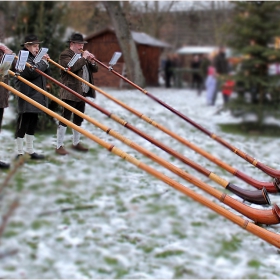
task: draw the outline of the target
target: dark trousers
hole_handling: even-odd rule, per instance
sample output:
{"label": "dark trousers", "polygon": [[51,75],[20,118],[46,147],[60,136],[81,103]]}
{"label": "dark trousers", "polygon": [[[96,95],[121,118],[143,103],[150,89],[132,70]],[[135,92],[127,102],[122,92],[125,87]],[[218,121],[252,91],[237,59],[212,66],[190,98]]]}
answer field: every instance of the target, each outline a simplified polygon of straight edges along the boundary
{"label": "dark trousers", "polygon": [[[77,125],[77,126],[81,126],[83,120],[84,119],[79,116],[75,114],[71,111],[63,107],[62,117],[63,117],[69,121],[73,113],[73,123]],[[63,99],[61,100],[77,110],[83,113],[85,112],[85,103],[84,101],[78,102],[70,100]],[[67,125],[61,122],[59,122],[59,125],[66,126],[68,126]]]}
{"label": "dark trousers", "polygon": [[2,124],[3,116],[4,112],[4,108],[0,108],[0,130],[1,132]]}
{"label": "dark trousers", "polygon": [[229,100],[229,95],[223,94],[223,98],[224,104],[227,104]]}
{"label": "dark trousers", "polygon": [[166,88],[170,88],[171,86],[171,81],[173,77],[173,73],[171,72],[166,72],[165,75],[165,86]]}
{"label": "dark trousers", "polygon": [[18,115],[16,130],[15,134],[15,138],[19,137],[20,138],[24,138],[25,134],[32,135],[34,135],[38,120],[38,113],[23,113]]}

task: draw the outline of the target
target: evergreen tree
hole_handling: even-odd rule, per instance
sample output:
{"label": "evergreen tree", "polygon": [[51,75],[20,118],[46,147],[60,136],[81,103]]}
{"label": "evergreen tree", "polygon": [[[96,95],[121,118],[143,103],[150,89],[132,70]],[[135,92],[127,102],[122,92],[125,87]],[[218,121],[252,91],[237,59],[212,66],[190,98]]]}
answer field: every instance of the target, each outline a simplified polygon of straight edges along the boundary
{"label": "evergreen tree", "polygon": [[[44,41],[43,46],[49,48],[49,53],[51,57],[57,58],[59,54],[65,46],[65,42],[62,41],[66,29],[62,21],[63,17],[67,12],[67,2],[43,1],[24,1],[22,2],[17,2],[16,9],[17,16],[15,21],[13,25],[13,31],[12,36],[14,37],[14,41],[13,46],[16,50],[20,50],[20,45],[23,41],[25,36],[28,34],[36,34],[39,38],[39,39]],[[11,6],[13,3],[11,1]]]}
{"label": "evergreen tree", "polygon": [[233,18],[227,29],[228,39],[227,43],[237,54],[241,56],[241,62],[238,68],[236,79],[238,98],[229,103],[229,105],[233,112],[252,112],[257,115],[259,124],[261,124],[266,114],[278,113],[280,108],[279,100],[280,96],[279,87],[279,77],[270,75],[268,69],[269,65],[276,62],[280,62],[280,54],[279,49],[275,48],[275,40],[280,34],[280,24],[279,20],[280,2],[274,1],[261,2],[253,1],[235,1],[233,8]]}

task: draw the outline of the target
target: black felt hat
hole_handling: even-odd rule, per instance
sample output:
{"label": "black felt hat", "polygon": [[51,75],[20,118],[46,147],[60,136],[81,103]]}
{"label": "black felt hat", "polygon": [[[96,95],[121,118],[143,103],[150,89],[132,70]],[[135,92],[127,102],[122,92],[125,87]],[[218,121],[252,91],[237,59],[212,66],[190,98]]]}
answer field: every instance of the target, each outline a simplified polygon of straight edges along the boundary
{"label": "black felt hat", "polygon": [[31,44],[29,45],[35,44],[39,44],[43,43],[43,41],[39,41],[36,35],[30,34],[31,35],[27,35],[25,38],[25,42],[20,45],[23,46],[26,44]]}
{"label": "black felt hat", "polygon": [[87,43],[89,42],[85,41],[84,42],[83,35],[79,33],[73,33],[70,37],[68,41],[66,42],[73,42],[83,44]]}

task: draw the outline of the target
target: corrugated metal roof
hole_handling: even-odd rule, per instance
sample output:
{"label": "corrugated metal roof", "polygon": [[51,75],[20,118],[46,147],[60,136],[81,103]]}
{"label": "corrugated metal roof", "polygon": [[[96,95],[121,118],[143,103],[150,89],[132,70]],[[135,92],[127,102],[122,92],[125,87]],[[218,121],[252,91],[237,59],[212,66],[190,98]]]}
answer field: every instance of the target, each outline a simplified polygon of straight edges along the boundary
{"label": "corrugated metal roof", "polygon": [[171,48],[171,44],[170,46],[169,44],[159,40],[145,33],[141,32],[139,32],[131,31],[132,36],[134,41],[137,43],[147,45],[155,46],[160,47]]}

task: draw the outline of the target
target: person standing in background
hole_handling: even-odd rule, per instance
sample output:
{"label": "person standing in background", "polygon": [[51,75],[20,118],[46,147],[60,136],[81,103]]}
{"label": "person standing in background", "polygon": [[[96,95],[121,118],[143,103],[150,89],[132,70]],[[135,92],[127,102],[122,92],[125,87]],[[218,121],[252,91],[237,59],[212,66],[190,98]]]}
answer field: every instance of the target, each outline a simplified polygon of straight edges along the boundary
{"label": "person standing in background", "polygon": [[231,95],[234,89],[235,83],[235,82],[232,77],[232,73],[230,73],[230,77],[226,80],[222,86],[222,89],[221,89],[223,96],[224,105],[226,105],[228,103],[230,95]]}
{"label": "person standing in background", "polygon": [[215,68],[212,66],[211,65],[208,69],[208,74],[205,82],[206,94],[207,105],[214,105],[213,102],[213,95],[215,94],[216,90],[217,83],[216,72]]}
{"label": "person standing in background", "polygon": [[209,54],[207,53],[208,54],[203,54],[202,58],[201,59],[200,70],[202,78],[203,87],[205,88],[205,83],[208,73],[208,68],[211,66],[212,62],[212,61]]}
{"label": "person standing in background", "polygon": [[197,93],[199,97],[201,94],[203,82],[201,72],[201,61],[199,55],[194,55],[192,60],[191,63],[190,67],[192,72],[192,76],[191,87],[193,89],[197,89]]}
{"label": "person standing in background", "polygon": [[217,79],[217,83],[216,90],[213,97],[213,105],[215,105],[216,100],[218,92],[219,92],[221,91],[221,87],[224,81],[225,81],[225,77],[229,72],[229,64],[226,57],[225,49],[224,47],[220,47],[217,54],[214,58],[213,65],[215,67],[216,71]]}
{"label": "person standing in background", "polygon": [[173,61],[173,55],[168,53],[167,58],[165,62],[164,70],[165,76],[165,86],[166,88],[170,88],[171,86],[171,81],[173,77],[173,66],[174,68]]}

